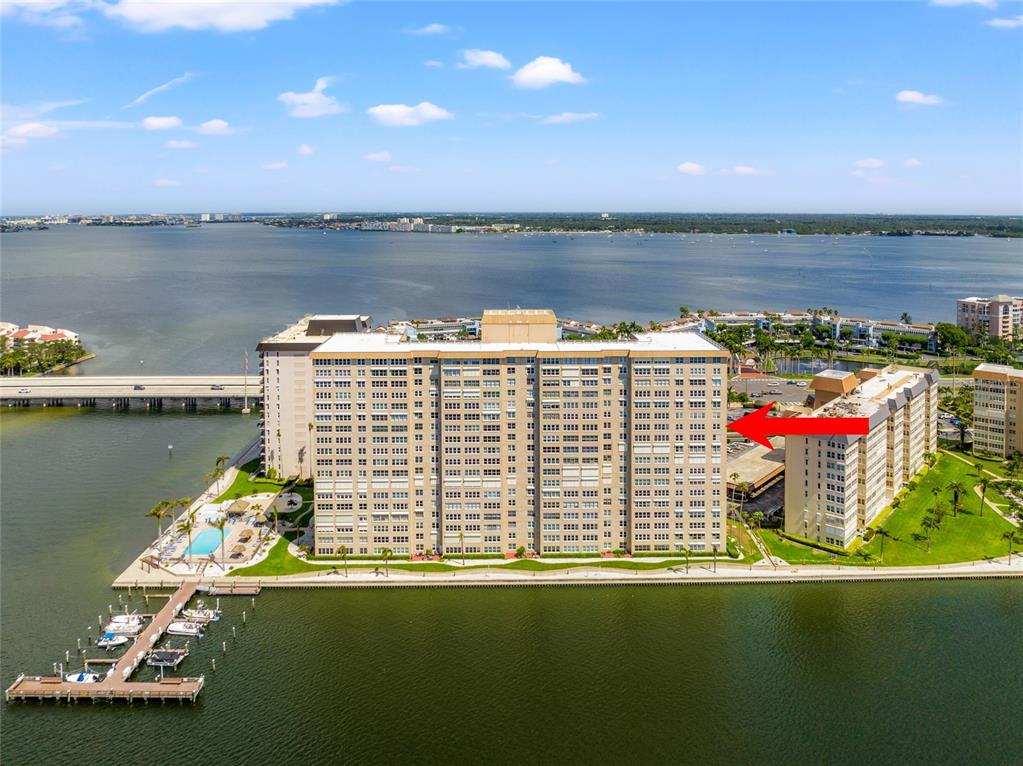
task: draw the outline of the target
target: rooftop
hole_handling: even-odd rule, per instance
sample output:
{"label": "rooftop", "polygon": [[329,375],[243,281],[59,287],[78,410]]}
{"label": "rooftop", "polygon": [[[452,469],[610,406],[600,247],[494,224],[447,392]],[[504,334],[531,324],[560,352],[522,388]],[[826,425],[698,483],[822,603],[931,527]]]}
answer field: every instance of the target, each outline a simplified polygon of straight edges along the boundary
{"label": "rooftop", "polygon": [[645,333],[637,335],[635,340],[596,341],[561,341],[550,343],[484,343],[479,341],[431,342],[412,342],[403,336],[393,334],[341,333],[326,340],[313,351],[318,355],[357,352],[413,352],[425,354],[437,352],[466,352],[482,354],[501,351],[544,352],[572,352],[584,357],[609,351],[636,352],[705,352],[709,354],[725,356],[724,350],[705,336],[696,332],[676,332],[672,333]]}

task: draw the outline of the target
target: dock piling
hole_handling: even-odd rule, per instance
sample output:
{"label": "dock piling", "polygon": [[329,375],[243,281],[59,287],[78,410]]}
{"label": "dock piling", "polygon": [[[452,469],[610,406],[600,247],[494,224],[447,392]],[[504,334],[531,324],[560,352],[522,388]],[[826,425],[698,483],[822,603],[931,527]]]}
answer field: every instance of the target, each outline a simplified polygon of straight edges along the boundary
{"label": "dock piling", "polygon": [[212,669],[215,673],[216,669],[215,658],[211,658]]}

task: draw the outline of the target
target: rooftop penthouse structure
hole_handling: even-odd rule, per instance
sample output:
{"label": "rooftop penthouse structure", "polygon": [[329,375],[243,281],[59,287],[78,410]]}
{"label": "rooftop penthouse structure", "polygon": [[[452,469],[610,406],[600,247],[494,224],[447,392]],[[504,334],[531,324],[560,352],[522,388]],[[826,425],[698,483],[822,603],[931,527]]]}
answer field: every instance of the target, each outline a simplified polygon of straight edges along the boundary
{"label": "rooftop penthouse structure", "polygon": [[[483,312],[479,340],[413,340],[407,333],[350,331],[336,333],[305,349],[307,364],[289,359],[287,371],[279,373],[280,357],[264,356],[266,407],[279,406],[276,421],[292,425],[290,441],[275,446],[271,427],[265,441],[280,463],[315,478],[314,546],[318,554],[335,554],[342,545],[355,554],[450,552],[505,554],[521,547],[541,554],[630,551],[724,550],[726,542],[725,467],[726,351],[696,332],[646,333],[618,341],[560,341],[557,317],[549,310],[509,309]],[[270,338],[259,350],[280,355]]]}
{"label": "rooftop penthouse structure", "polygon": [[863,369],[857,374],[828,369],[815,377],[811,386],[813,397],[808,407],[794,408],[787,414],[796,417],[868,418],[868,435],[786,436],[785,531],[790,534],[839,547],[848,547],[923,466],[926,454],[937,451],[938,375],[934,370],[893,365],[881,369]]}
{"label": "rooftop penthouse structure", "polygon": [[972,374],[973,381],[974,429],[974,449],[1002,457],[1008,457],[1023,450],[1023,371],[1007,366],[988,363],[982,363],[975,368]]}

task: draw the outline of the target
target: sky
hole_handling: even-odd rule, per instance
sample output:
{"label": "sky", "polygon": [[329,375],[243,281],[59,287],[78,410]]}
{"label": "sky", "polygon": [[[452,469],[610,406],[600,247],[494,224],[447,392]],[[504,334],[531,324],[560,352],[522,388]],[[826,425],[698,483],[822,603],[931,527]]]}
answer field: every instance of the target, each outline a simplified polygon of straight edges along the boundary
{"label": "sky", "polygon": [[1020,214],[1023,210],[1023,3],[991,0],[936,0],[932,2],[499,3],[165,0],[0,0],[2,87],[0,210],[5,215],[57,213],[296,211],[600,211]]}

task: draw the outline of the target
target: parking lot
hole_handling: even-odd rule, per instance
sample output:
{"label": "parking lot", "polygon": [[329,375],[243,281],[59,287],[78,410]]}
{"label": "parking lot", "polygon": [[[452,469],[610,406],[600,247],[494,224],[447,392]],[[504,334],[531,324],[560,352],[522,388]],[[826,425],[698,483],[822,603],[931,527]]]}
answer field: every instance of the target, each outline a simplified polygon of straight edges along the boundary
{"label": "parking lot", "polygon": [[771,377],[735,377],[729,383],[730,388],[737,392],[744,392],[755,401],[765,403],[770,401],[801,402],[807,397],[808,380],[789,380]]}

